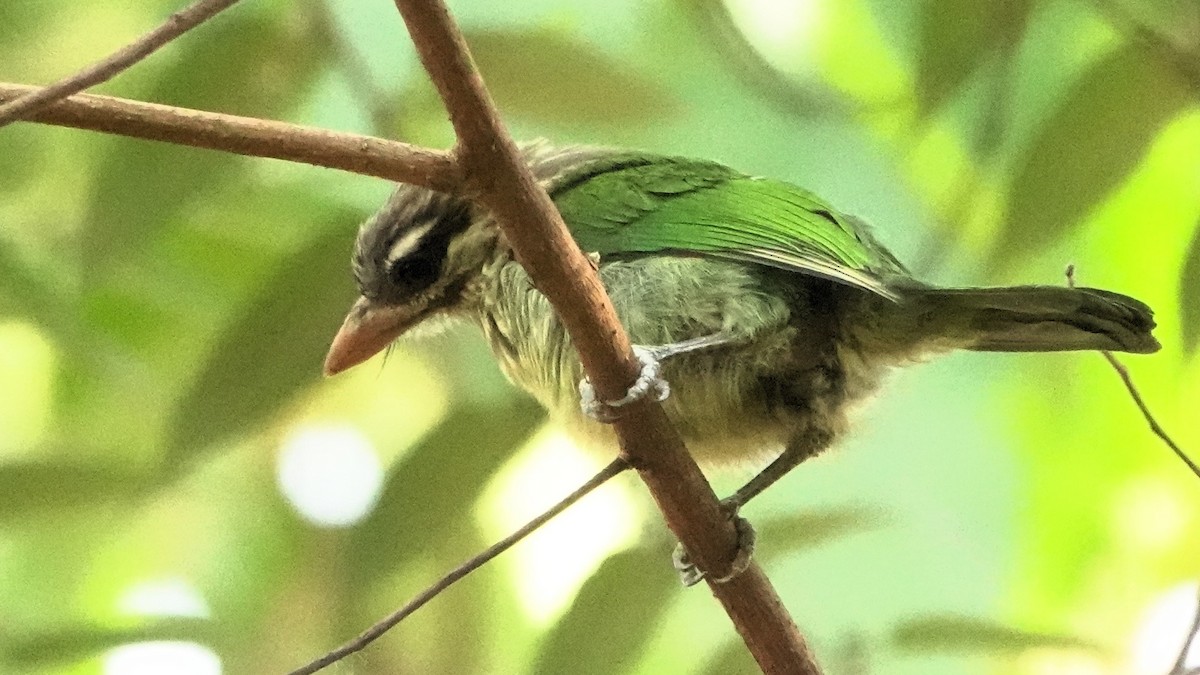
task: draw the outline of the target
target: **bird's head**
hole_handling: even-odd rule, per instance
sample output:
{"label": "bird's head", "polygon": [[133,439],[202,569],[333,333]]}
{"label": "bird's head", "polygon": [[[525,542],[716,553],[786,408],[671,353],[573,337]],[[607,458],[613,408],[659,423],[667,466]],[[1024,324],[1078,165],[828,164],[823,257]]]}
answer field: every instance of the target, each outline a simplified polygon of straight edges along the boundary
{"label": "bird's head", "polygon": [[[450,313],[467,305],[474,281],[489,262],[508,254],[499,231],[490,217],[485,216],[465,198],[402,184],[377,213],[365,222],[359,232],[353,257],[353,269],[362,296],[355,302],[331,346],[324,368],[328,376],[352,367],[378,353],[408,329],[433,315]],[[576,146],[555,147],[541,140],[522,145],[522,153],[537,180],[551,193],[562,186],[641,156],[637,153],[624,153],[600,148]]]}
{"label": "bird's head", "polygon": [[479,217],[466,199],[402,184],[380,210],[364,223],[359,232],[352,259],[353,270],[361,296],[354,304],[334,339],[324,365],[325,375],[333,375],[360,363],[381,351],[408,329],[437,314],[451,312],[462,304],[465,293],[495,249],[496,229]]}

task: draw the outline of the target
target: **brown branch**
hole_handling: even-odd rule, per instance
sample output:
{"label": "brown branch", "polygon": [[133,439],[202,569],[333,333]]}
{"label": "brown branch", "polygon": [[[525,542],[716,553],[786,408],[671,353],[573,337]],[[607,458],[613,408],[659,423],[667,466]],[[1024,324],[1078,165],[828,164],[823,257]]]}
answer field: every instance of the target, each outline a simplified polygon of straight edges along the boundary
{"label": "brown branch", "polygon": [[[1147,422],[1152,432],[1166,444],[1183,463],[1200,479],[1200,468],[1182,449],[1161,426],[1145,402],[1134,382],[1126,366],[1121,362],[1109,351],[1102,350],[1101,353],[1117,373],[1134,402]],[[1075,270],[1074,265],[1068,265],[1066,272],[1068,287],[1075,288]]]}
{"label": "brown branch", "polygon": [[[456,191],[462,183],[457,166],[450,154],[400,142],[285,123],[79,93],[33,114],[27,121],[52,124],[246,155],[288,160],[418,185],[441,191]],[[0,83],[0,101],[12,100],[39,89],[32,86]]]}
{"label": "brown branch", "polygon": [[[395,0],[421,58],[447,108],[458,139],[456,151],[466,181],[479,201],[491,211],[532,280],[554,305],[601,399],[621,398],[640,371],[629,342],[593,267],[574,243],[546,192],[537,185],[503,126],[460,33],[442,0]],[[735,529],[723,513],[712,490],[657,403],[644,400],[628,407],[628,414],[614,424],[623,454],[648,486],[667,523],[700,570],[710,573],[708,579],[725,575],[737,548]],[[819,674],[814,658],[771,584],[756,564],[725,584],[708,583],[764,672]]]}
{"label": "brown branch", "polygon": [[289,673],[289,675],[310,675],[364,648],[455,583],[501,554],[612,478],[630,467],[622,457],[614,460],[579,488],[508,536],[466,561],[420,593],[408,603],[372,626],[354,639],[304,666]]}
{"label": "brown branch", "polygon": [[109,80],[148,56],[160,48],[234,4],[239,0],[198,0],[191,5],[172,14],[159,26],[102,60],[45,88],[32,91],[18,99],[0,105],[0,128],[29,114],[90,87]]}

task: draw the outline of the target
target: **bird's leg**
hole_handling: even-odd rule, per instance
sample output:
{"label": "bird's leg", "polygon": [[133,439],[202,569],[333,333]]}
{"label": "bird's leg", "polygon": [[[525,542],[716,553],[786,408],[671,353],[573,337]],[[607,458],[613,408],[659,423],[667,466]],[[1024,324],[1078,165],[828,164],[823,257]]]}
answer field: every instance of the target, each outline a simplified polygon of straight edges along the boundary
{"label": "bird's leg", "polygon": [[[776,482],[807,458],[823,451],[832,441],[833,435],[824,429],[809,428],[789,441],[783,453],[729,497],[721,501],[722,508],[735,524],[738,536],[738,549],[727,573],[721,577],[712,579],[717,583],[724,583],[742,573],[750,564],[756,540],[756,534],[750,522],[738,515],[744,505]],[[691,562],[685,549],[680,545],[674,550],[673,563],[685,587],[694,585],[706,577],[706,572],[700,570]]]}
{"label": "bird's leg", "polygon": [[580,381],[579,388],[581,409],[584,414],[600,422],[611,423],[619,417],[618,409],[640,400],[649,394],[653,394],[654,400],[662,402],[670,395],[669,383],[661,377],[661,361],[676,355],[727,344],[735,340],[731,333],[723,332],[664,345],[650,346],[633,345],[633,352],[643,366],[638,378],[622,398],[611,401],[602,401],[598,399],[590,382],[586,377]]}
{"label": "bird's leg", "polygon": [[744,505],[779,480],[806,459],[825,450],[833,442],[833,434],[824,428],[811,426],[802,433],[795,435],[786,445],[783,453],[740,488],[721,502],[723,507],[731,517],[735,516]]}

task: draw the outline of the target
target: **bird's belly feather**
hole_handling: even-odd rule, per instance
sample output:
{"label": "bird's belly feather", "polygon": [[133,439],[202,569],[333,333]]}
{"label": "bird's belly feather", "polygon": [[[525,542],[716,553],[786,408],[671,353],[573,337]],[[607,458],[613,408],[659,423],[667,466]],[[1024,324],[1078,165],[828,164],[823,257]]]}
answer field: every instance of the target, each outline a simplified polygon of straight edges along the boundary
{"label": "bird's belly feather", "polygon": [[[763,291],[760,283],[744,265],[694,258],[661,257],[601,266],[601,277],[630,336],[636,344],[657,345],[723,332],[735,335],[735,344],[672,356],[663,362],[663,374],[671,386],[671,395],[662,405],[697,460],[709,465],[761,461],[777,455],[796,430],[811,422],[840,429],[845,399],[843,388],[814,383],[827,377],[818,367],[809,372],[797,365],[797,350],[819,338],[833,340],[832,336],[806,336],[791,315],[791,309],[781,298]],[[580,412],[577,384],[584,373],[563,328],[544,297],[533,288],[523,270],[513,262],[494,271],[492,285],[480,305],[479,322],[506,376],[536,397],[571,434],[585,444],[611,452],[616,440],[610,426],[596,422]],[[781,386],[803,399],[781,403]]]}

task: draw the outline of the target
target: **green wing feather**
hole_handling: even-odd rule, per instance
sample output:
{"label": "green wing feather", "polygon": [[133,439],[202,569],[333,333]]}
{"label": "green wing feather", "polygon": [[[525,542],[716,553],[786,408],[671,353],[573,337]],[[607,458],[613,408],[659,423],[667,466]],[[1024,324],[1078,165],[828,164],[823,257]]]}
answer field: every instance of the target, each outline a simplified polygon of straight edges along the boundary
{"label": "green wing feather", "polygon": [[747,176],[720,164],[695,160],[631,155],[621,160],[607,159],[595,174],[580,170],[554,192],[554,200],[582,250],[608,255],[642,252],[685,252],[766,265],[819,276],[851,285],[894,299],[887,280],[907,276],[903,266],[871,236],[863,221],[841,214],[807,190],[784,182]]}

